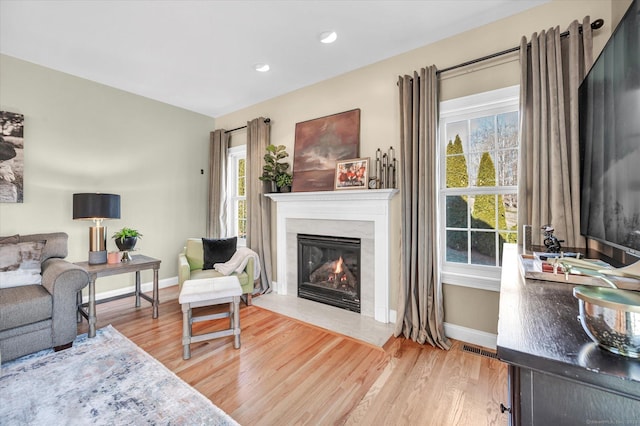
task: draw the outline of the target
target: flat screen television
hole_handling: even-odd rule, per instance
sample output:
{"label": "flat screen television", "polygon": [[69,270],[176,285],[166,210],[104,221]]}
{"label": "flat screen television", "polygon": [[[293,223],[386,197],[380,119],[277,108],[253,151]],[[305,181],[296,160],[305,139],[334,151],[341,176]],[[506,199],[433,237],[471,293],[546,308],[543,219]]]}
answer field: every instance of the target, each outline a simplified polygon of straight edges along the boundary
{"label": "flat screen television", "polygon": [[634,0],[579,88],[579,130],[581,169],[581,234],[589,238],[623,250],[636,256],[640,256],[640,14],[639,0]]}

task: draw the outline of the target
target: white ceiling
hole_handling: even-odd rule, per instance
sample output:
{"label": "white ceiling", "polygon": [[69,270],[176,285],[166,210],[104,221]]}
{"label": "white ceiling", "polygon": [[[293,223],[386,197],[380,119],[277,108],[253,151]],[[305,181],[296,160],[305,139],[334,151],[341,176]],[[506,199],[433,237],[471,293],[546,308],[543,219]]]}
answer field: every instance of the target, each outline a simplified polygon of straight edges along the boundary
{"label": "white ceiling", "polygon": [[[206,115],[216,117],[364,66],[517,13],[550,0],[307,1],[273,1],[73,0],[0,0],[0,53],[21,59]],[[338,39],[332,46],[319,43],[318,34],[327,30],[337,30]],[[270,63],[271,71],[260,74],[253,69],[254,63]]]}

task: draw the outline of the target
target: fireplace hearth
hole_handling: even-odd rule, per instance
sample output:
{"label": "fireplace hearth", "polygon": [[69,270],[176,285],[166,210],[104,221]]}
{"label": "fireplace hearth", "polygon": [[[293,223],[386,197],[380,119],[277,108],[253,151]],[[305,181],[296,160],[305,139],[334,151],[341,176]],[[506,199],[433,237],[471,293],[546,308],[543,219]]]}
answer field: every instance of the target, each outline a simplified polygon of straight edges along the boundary
{"label": "fireplace hearth", "polygon": [[298,234],[298,297],[307,299],[360,313],[361,308],[360,293],[360,250],[361,242],[359,238],[351,238],[304,234]]}

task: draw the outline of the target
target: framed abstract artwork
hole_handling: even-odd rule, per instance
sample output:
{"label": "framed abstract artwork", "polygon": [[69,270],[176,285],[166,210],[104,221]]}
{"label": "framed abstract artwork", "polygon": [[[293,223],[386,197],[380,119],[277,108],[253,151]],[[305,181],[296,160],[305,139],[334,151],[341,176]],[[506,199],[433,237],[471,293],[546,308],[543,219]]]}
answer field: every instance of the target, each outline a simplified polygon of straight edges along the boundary
{"label": "framed abstract artwork", "polygon": [[0,111],[0,202],[9,203],[23,203],[23,198],[24,178],[23,174],[24,164],[24,140],[23,135],[24,115],[5,111]]}
{"label": "framed abstract artwork", "polygon": [[295,135],[293,179],[292,192],[330,191],[335,189],[336,161],[357,158],[359,154],[360,124],[360,109],[352,110],[299,123],[296,124]]}

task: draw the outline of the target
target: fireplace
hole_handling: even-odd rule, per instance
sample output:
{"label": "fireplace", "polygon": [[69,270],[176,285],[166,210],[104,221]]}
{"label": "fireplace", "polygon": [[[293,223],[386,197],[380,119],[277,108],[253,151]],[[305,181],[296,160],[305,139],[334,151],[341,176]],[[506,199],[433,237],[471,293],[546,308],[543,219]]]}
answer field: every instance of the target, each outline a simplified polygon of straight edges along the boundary
{"label": "fireplace", "polygon": [[307,299],[360,313],[361,309],[361,303],[360,299],[361,241],[357,238],[297,234],[298,246],[298,297]]}
{"label": "fireplace", "polygon": [[389,303],[390,277],[393,264],[389,247],[400,246],[399,237],[390,233],[391,215],[391,198],[398,193],[398,189],[382,189],[378,190],[355,190],[283,193],[270,193],[264,195],[276,203],[277,255],[277,279],[273,281],[274,291],[280,295],[298,296],[298,257],[297,234],[331,235],[352,238],[361,239],[360,282],[360,315],[373,318],[382,323],[393,322]]}

